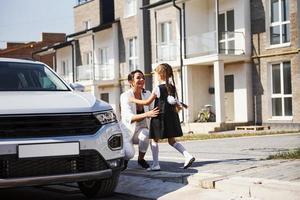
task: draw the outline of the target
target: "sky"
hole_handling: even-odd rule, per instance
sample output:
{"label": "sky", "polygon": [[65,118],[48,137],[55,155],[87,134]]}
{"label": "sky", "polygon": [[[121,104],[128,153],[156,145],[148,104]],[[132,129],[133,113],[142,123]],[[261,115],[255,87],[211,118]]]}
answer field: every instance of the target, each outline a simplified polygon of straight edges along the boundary
{"label": "sky", "polygon": [[6,48],[6,41],[13,42],[18,42],[41,41],[41,32],[51,32],[64,33],[69,34],[74,32],[74,27],[73,8],[76,4],[77,0],[0,0],[0,48]]}

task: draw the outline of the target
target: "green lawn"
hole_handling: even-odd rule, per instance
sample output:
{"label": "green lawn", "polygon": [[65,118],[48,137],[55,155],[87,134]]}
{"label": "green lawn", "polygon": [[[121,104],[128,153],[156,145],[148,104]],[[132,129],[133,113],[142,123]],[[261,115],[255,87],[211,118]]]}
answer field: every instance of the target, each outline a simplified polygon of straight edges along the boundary
{"label": "green lawn", "polygon": [[300,159],[300,148],[296,148],[296,149],[288,151],[289,152],[280,152],[274,155],[270,155],[267,159]]}

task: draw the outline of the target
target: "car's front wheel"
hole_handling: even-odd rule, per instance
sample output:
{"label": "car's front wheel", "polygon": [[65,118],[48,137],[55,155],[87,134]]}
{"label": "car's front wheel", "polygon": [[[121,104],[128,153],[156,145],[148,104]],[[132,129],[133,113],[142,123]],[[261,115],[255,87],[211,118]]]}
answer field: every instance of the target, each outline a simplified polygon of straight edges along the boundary
{"label": "car's front wheel", "polygon": [[112,194],[114,191],[118,183],[119,177],[119,173],[115,173],[111,178],[99,180],[92,180],[88,181],[78,182],[78,185],[82,193],[89,198],[95,197],[97,195],[100,197],[108,196]]}

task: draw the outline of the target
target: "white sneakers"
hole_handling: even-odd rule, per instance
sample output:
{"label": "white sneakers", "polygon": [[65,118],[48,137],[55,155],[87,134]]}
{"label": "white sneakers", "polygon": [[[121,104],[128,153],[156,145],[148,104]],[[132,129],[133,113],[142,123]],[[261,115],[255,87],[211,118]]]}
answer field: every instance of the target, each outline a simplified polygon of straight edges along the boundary
{"label": "white sneakers", "polygon": [[185,169],[189,168],[195,160],[195,158],[194,157],[190,157],[185,159],[184,168]]}
{"label": "white sneakers", "polygon": [[160,165],[151,165],[151,167],[147,168],[147,171],[160,171],[161,169],[160,170]]}
{"label": "white sneakers", "polygon": [[[192,157],[189,157],[185,159],[184,168],[185,169],[189,168],[193,163],[195,160],[195,158],[191,156]],[[161,169],[159,164],[157,165],[151,165],[148,169],[147,167],[147,171],[160,171]]]}

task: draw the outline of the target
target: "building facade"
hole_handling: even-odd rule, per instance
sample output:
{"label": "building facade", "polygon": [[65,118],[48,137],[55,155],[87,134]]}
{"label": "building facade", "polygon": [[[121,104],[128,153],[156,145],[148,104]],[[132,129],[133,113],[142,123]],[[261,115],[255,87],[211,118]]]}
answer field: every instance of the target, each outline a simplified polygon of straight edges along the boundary
{"label": "building facade", "polygon": [[295,0],[251,0],[252,39],[253,47],[252,51],[253,69],[253,77],[254,111],[256,123],[270,125],[273,127],[296,128],[300,128],[300,108],[299,104],[300,98],[300,60],[299,49],[300,45],[299,18],[299,1]]}
{"label": "building facade", "polygon": [[150,20],[149,11],[140,9],[143,5],[148,5],[149,0],[114,0],[115,8],[115,20],[120,21],[119,28],[119,52],[120,72],[120,76],[121,92],[129,88],[127,77],[130,72],[137,69],[141,70],[145,72],[146,82],[146,88],[151,90],[152,86],[152,79],[151,74],[152,70],[151,65],[151,58],[150,25]]}
{"label": "building facade", "polygon": [[[122,92],[129,88],[127,77],[128,73],[139,68],[146,73],[146,89],[151,89],[157,82],[151,74],[155,67],[161,63],[169,63],[173,68],[179,99],[190,106],[180,114],[181,120],[190,126],[188,131],[201,132],[231,129],[240,124],[265,124],[275,126],[295,128],[299,127],[300,120],[298,103],[300,99],[299,38],[299,3],[295,0],[202,0],[79,0],[78,5],[74,7],[75,33],[67,36],[67,41],[44,50],[42,54],[55,52],[56,71],[68,81],[81,83],[98,98],[106,101],[113,105],[114,109],[119,113],[119,97]],[[195,123],[204,105],[211,105],[216,118],[214,123]]]}
{"label": "building facade", "polygon": [[8,42],[7,44],[7,48],[5,49],[0,50],[0,57],[12,58],[31,59],[40,61],[45,63],[51,67],[52,69],[55,65],[55,58],[54,54],[40,55],[34,54],[34,52],[42,50],[42,49],[52,45],[56,43],[60,43],[65,41],[65,36],[67,36],[63,33],[42,33],[41,39],[42,40],[37,42],[21,43]]}
{"label": "building facade", "polygon": [[251,64],[251,52],[250,15],[250,2],[237,0],[213,0],[199,1],[195,0],[183,1],[152,1],[143,8],[151,10],[151,26],[152,58],[153,68],[162,62],[166,62],[173,66],[180,98],[190,106],[182,116],[184,122],[193,123],[197,118],[198,113],[206,105],[212,105],[213,111],[216,115],[216,120],[215,127],[220,126],[226,123],[250,123],[253,121]]}

